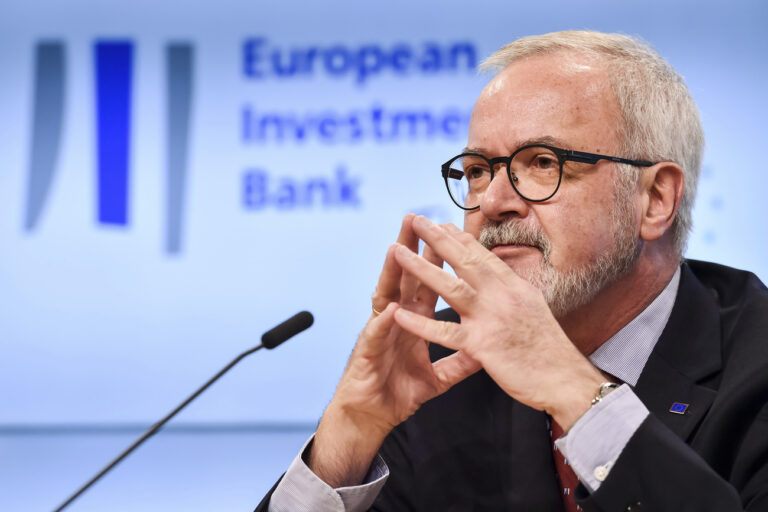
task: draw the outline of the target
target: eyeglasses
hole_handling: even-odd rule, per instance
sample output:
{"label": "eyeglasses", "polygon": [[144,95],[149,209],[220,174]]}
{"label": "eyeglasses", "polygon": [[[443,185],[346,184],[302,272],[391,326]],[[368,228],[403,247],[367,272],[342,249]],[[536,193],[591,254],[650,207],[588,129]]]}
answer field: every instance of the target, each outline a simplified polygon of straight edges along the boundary
{"label": "eyeglasses", "polygon": [[495,176],[495,167],[501,164],[505,165],[510,182],[517,193],[524,199],[531,202],[542,202],[552,198],[559,189],[562,179],[564,162],[568,161],[595,164],[600,160],[605,160],[637,166],[648,167],[656,164],[648,161],[639,161],[591,153],[562,149],[546,145],[534,144],[521,147],[507,157],[488,158],[478,153],[463,153],[451,159],[442,165],[442,175],[451,198],[456,205],[465,210],[479,209],[481,198]]}

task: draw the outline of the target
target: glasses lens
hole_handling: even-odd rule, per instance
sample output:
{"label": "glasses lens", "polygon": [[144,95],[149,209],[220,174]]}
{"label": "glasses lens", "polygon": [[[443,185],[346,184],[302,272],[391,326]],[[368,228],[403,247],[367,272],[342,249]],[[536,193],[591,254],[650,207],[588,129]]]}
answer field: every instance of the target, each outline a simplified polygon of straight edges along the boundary
{"label": "glasses lens", "polygon": [[546,199],[553,195],[559,186],[560,176],[560,163],[556,154],[546,147],[536,146],[521,148],[513,157],[510,166],[510,174],[515,187],[521,195],[530,200],[534,201]]}
{"label": "glasses lens", "polygon": [[481,156],[464,154],[451,160],[444,168],[444,174],[450,195],[454,202],[462,208],[471,209],[479,206],[481,197],[491,180],[491,173],[488,161]]}

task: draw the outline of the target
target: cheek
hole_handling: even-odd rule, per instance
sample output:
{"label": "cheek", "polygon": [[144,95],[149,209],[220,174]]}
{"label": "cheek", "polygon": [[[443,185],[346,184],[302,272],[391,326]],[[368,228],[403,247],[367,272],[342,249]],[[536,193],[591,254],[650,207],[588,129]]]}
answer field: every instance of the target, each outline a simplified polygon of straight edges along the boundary
{"label": "cheek", "polygon": [[614,236],[610,209],[610,205],[597,205],[586,200],[557,205],[557,211],[550,212],[554,218],[548,223],[542,219],[543,225],[552,227],[548,231],[552,245],[552,251],[551,258],[554,265],[561,268],[581,265],[594,260],[612,246]]}

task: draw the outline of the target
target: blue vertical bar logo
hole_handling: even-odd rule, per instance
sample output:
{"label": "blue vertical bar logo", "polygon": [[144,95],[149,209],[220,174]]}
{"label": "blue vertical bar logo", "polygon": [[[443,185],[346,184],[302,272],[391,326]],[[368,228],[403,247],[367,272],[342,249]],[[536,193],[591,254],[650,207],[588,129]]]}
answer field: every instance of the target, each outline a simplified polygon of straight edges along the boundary
{"label": "blue vertical bar logo", "polygon": [[130,145],[132,72],[133,60],[133,44],[127,41],[97,41],[94,46],[96,103],[97,175],[97,201],[98,221],[103,224],[124,225],[128,223],[128,180]]}
{"label": "blue vertical bar logo", "polygon": [[[97,224],[127,227],[129,219],[133,79],[134,71],[134,43],[130,40],[100,40],[93,42],[93,68],[95,99],[96,192],[95,198]],[[24,213],[24,230],[34,232],[38,227],[53,186],[62,136],[67,75],[64,42],[54,40],[39,42],[35,48],[34,98],[26,201]],[[184,221],[194,76],[194,46],[187,42],[171,42],[165,47],[166,143],[167,153],[165,227],[164,244],[166,254],[181,253]]]}

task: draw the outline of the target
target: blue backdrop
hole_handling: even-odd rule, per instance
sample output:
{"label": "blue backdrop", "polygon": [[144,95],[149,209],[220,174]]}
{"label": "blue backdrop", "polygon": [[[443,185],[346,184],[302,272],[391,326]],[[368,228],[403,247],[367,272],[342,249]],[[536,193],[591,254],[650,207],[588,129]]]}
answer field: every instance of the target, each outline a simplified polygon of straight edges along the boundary
{"label": "blue backdrop", "polygon": [[117,2],[31,0],[0,6],[0,423],[0,510],[49,510],[139,433],[237,354],[256,344],[262,332],[302,308],[314,312],[317,325],[279,350],[246,360],[179,417],[176,426],[158,436],[71,509],[76,510],[249,510],[291,460],[329,400],[351,347],[369,312],[371,294],[387,246],[394,240],[403,213],[413,211],[461,225],[461,215],[449,200],[438,172],[439,164],[464,147],[470,108],[488,77],[476,75],[475,65],[503,44],[526,34],[585,28],[638,35],[648,41],[684,75],[701,111],[708,140],[688,256],[748,269],[768,279],[768,203],[763,199],[768,181],[760,155],[767,139],[765,93],[768,8],[762,1],[710,2],[453,2],[274,2]]}

